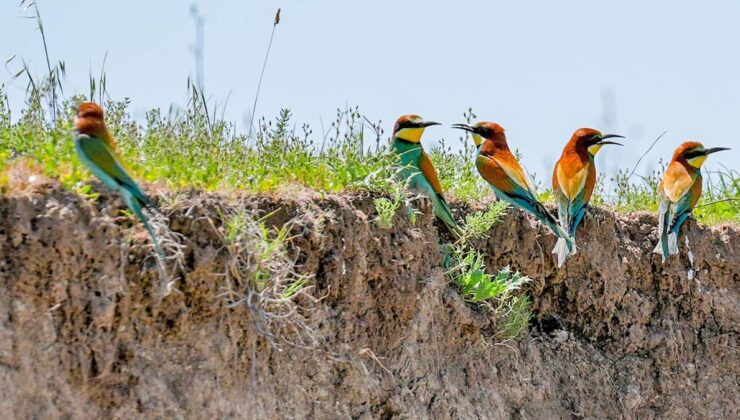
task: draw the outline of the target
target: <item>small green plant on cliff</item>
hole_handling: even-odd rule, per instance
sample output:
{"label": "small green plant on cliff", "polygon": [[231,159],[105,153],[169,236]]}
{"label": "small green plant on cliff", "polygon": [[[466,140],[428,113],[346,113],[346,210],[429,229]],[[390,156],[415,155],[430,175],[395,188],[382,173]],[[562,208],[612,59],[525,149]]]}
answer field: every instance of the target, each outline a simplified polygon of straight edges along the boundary
{"label": "small green plant on cliff", "polygon": [[399,209],[402,202],[394,198],[393,200],[383,197],[374,199],[374,205],[378,214],[375,219],[375,222],[378,227],[382,229],[391,229],[393,226],[393,218]]}
{"label": "small green plant on cliff", "polygon": [[404,190],[406,186],[402,183],[396,183],[395,187],[391,193],[390,198],[386,197],[378,197],[373,200],[377,215],[374,220],[377,226],[382,229],[391,229],[393,226],[393,219],[398,210],[407,201]]}
{"label": "small green plant on cliff", "polygon": [[531,281],[528,277],[522,275],[518,272],[513,273],[507,265],[495,275],[487,273],[484,256],[478,251],[463,247],[455,249],[454,258],[458,263],[452,270],[454,282],[460,289],[461,294],[468,302],[486,305],[493,312],[496,329],[495,337],[505,340],[517,338],[520,334],[526,330],[531,314],[529,298],[521,291],[522,287]]}
{"label": "small green plant on cliff", "polygon": [[499,200],[488,204],[488,205],[485,211],[467,213],[463,230],[463,238],[477,239],[484,237],[497,222],[501,220],[508,207],[507,203]]}
{"label": "small green plant on cliff", "polygon": [[378,197],[373,200],[377,215],[374,220],[376,226],[382,229],[391,229],[393,226],[393,219],[400,208],[405,205],[409,219],[412,223],[416,223],[416,217],[420,212],[413,206],[412,201],[419,196],[408,190],[408,182],[389,181],[389,193],[390,197]]}
{"label": "small green plant on cliff", "polygon": [[467,214],[462,237],[452,248],[450,257],[452,267],[448,272],[454,284],[459,287],[461,294],[466,301],[488,307],[493,315],[495,326],[495,338],[503,341],[516,338],[526,330],[531,314],[530,298],[520,289],[531,280],[517,272],[513,273],[507,265],[495,275],[488,274],[484,255],[467,243],[468,239],[477,239],[485,237],[490,230],[503,216],[507,208],[506,203],[499,201],[489,204],[486,210]]}

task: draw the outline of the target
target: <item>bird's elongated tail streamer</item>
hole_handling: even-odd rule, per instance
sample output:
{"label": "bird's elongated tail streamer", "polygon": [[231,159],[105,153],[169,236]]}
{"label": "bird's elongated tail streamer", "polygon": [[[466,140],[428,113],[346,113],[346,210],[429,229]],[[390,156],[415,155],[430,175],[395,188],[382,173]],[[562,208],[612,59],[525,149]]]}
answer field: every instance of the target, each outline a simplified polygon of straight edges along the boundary
{"label": "bird's elongated tail streamer", "polygon": [[166,257],[166,255],[163,251],[160,245],[156,235],[149,222],[147,217],[143,213],[142,207],[138,200],[126,189],[121,189],[121,196],[127,206],[134,212],[137,217],[144,225],[150,236],[156,251],[163,261]]}

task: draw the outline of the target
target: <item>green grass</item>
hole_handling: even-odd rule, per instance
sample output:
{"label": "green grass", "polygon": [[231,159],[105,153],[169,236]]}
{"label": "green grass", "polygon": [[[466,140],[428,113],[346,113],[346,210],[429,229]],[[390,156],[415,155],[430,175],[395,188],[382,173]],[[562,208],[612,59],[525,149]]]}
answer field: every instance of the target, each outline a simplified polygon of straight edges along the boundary
{"label": "green grass", "polygon": [[[272,191],[298,186],[321,191],[368,190],[395,196],[397,187],[393,180],[392,157],[381,124],[369,124],[356,108],[338,111],[326,133],[317,136],[308,125],[296,127],[289,110],[284,110],[273,120],[261,120],[252,139],[238,133],[233,125],[216,119],[205,112],[198,92],[194,92],[188,107],[182,111],[166,114],[157,109],[148,112],[143,123],[137,123],[130,117],[128,100],[106,102],[106,123],[117,141],[119,150],[138,180],[174,189],[186,187],[207,190],[225,190]],[[7,168],[21,161],[48,176],[59,179],[66,188],[77,189],[90,175],[77,159],[70,139],[75,106],[85,98],[77,96],[62,102],[56,108],[59,116],[53,120],[48,91],[51,87],[30,91],[24,108],[15,116],[11,111],[4,93],[0,87],[0,186],[7,184]],[[454,141],[462,146],[454,148],[443,139],[441,147],[434,148],[430,153],[447,195],[451,201],[475,202],[492,195],[472,164],[473,146],[469,139],[461,137]],[[601,174],[592,202],[621,212],[657,210],[656,190],[662,171],[663,165],[650,176],[628,176],[626,170],[609,177]],[[695,215],[703,222],[740,221],[740,175],[735,171],[726,169],[722,172],[705,173],[705,189]],[[378,202],[381,212],[378,224],[388,226],[388,213],[401,203],[383,199]],[[545,202],[552,201],[550,191],[542,188],[540,196]],[[476,118],[469,110],[464,116],[468,121]]]}
{"label": "green grass", "polygon": [[[127,111],[128,101],[106,103],[106,122],[117,143],[119,151],[138,179],[172,188],[189,187],[210,190],[241,189],[255,191],[273,191],[294,184],[318,190],[335,192],[345,189],[375,189],[387,191],[391,188],[391,158],[387,146],[381,145],[371,152],[366,149],[366,130],[356,109],[338,113],[332,125],[332,131],[321,143],[315,140],[309,128],[304,126],[299,133],[295,132],[289,111],[285,110],[273,121],[262,121],[254,139],[236,134],[230,124],[218,121],[209,124],[207,116],[197,107],[191,107],[181,114],[164,116],[158,109],[148,112],[143,126],[136,124]],[[0,156],[13,157],[2,161],[3,169],[22,158],[48,176],[57,178],[69,189],[91,176],[76,157],[71,136],[74,108],[84,98],[76,97],[64,103],[59,118],[50,122],[39,102],[32,102],[21,113],[17,122],[10,123],[10,114],[3,96],[0,103]]]}

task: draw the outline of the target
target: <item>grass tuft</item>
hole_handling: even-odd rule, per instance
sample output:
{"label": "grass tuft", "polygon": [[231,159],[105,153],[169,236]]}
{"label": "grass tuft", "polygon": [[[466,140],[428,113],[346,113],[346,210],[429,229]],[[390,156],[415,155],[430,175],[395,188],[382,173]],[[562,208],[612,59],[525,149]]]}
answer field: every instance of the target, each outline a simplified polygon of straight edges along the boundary
{"label": "grass tuft", "polygon": [[491,203],[490,203],[485,211],[468,213],[465,218],[465,223],[463,229],[463,238],[477,239],[485,236],[497,222],[501,220],[508,207],[507,203],[500,201],[496,201]]}
{"label": "grass tuft", "polygon": [[[292,229],[303,224],[298,218],[274,229],[265,223],[270,214],[258,219],[245,209],[231,209],[221,215],[220,228],[215,227],[215,222],[211,221],[223,242],[227,261],[224,274],[223,297],[231,307],[243,307],[247,309],[258,333],[274,347],[279,349],[283,343],[305,348],[315,347],[319,342],[309,319],[309,312],[314,309],[319,300],[310,294],[314,286],[310,284],[310,278],[295,271],[295,257],[291,257],[289,250]],[[321,230],[314,227],[313,231]]]}

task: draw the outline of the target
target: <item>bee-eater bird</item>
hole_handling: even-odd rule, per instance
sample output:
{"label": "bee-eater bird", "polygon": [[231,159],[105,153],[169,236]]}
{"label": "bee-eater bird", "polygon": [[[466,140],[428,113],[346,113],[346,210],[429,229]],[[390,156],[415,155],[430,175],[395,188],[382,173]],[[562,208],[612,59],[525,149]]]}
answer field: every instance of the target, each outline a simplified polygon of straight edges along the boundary
{"label": "bee-eater bird", "polygon": [[682,143],[675,151],[658,188],[659,202],[659,241],[654,250],[655,253],[661,254],[663,263],[669,255],[678,254],[678,234],[682,225],[691,214],[700,197],[702,190],[702,177],[700,168],[708,156],[713,153],[730,149],[723,147],[718,147],[706,149],[701,143],[691,141]]}
{"label": "bee-eater bird", "polygon": [[151,237],[156,250],[163,258],[164,256],[155,234],[141,208],[153,206],[150,200],[128,173],[126,168],[115,149],[115,142],[105,126],[102,107],[89,101],[80,105],[74,123],[74,142],[76,151],[81,162],[110,189],[119,193],[125,203],[144,225]]}
{"label": "bee-eater bird", "polygon": [[429,157],[422,148],[421,139],[426,127],[440,124],[436,122],[426,121],[416,115],[404,115],[397,120],[393,130],[392,148],[398,159],[399,168],[398,178],[407,181],[410,189],[431,199],[435,215],[443,222],[450,232],[457,237],[461,236],[462,231],[455,221],[447,204],[436,172]]}
{"label": "bee-eater bird", "polygon": [[596,173],[594,157],[604,144],[621,145],[622,144],[606,140],[610,138],[624,138],[623,136],[612,134],[605,135],[598,131],[590,128],[582,128],[575,131],[563,150],[562,154],[555,166],[552,179],[554,196],[556,200],[560,226],[574,240],[572,249],[567,248],[566,239],[560,238],[553,250],[558,259],[558,267],[561,267],[568,256],[576,253],[575,238],[576,231],[586,211],[586,207],[592,195],[596,180]]}
{"label": "bee-eater bird", "polygon": [[557,236],[564,239],[569,248],[572,246],[572,241],[567,233],[561,228],[553,217],[535,197],[535,191],[530,179],[508,147],[504,129],[498,124],[490,122],[479,122],[472,126],[465,124],[453,124],[453,128],[462,129],[472,134],[473,140],[477,148],[475,163],[476,167],[483,179],[487,182],[498,198],[518,208],[529,212],[544,224]]}

